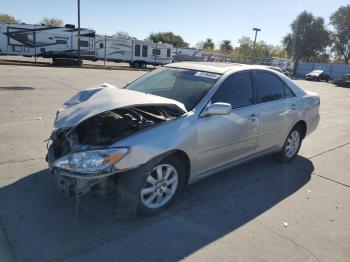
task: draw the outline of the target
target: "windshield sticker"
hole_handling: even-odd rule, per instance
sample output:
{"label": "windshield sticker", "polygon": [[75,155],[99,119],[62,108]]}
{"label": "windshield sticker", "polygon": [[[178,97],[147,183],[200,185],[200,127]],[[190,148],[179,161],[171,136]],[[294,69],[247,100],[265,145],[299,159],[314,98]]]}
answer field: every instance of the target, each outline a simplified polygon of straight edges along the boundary
{"label": "windshield sticker", "polygon": [[211,73],[205,72],[197,72],[194,76],[213,79],[217,79],[221,76],[218,74]]}

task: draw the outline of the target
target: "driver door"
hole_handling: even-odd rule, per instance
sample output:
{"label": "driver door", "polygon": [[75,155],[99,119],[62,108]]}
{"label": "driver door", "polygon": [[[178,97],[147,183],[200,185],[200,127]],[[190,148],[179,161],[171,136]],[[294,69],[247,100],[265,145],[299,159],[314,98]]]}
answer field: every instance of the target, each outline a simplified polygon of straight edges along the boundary
{"label": "driver door", "polygon": [[224,81],[212,98],[211,103],[220,102],[229,103],[233,106],[231,113],[227,115],[214,115],[206,117],[201,117],[198,119],[197,132],[198,153],[197,160],[196,172],[195,176],[205,175],[209,172],[255,153],[256,149],[259,124],[259,107],[254,104],[254,96],[252,79],[250,71],[246,71],[231,75]]}

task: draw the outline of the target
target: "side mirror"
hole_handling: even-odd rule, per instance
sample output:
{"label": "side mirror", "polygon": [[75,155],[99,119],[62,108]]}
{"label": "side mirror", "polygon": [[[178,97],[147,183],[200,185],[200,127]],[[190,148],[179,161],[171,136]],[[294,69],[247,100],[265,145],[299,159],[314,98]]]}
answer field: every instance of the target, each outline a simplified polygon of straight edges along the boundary
{"label": "side mirror", "polygon": [[232,108],[231,104],[227,103],[217,102],[206,107],[201,115],[205,117],[215,115],[227,115],[231,113],[232,109]]}

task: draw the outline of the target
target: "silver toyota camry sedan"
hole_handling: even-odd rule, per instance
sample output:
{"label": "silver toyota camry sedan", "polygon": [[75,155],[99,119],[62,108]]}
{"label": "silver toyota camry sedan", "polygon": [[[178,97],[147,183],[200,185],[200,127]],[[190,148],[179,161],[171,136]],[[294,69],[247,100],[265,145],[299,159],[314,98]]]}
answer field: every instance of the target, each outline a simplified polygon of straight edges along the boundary
{"label": "silver toyota camry sedan", "polygon": [[160,212],[170,205],[185,186],[220,171],[267,154],[273,154],[279,161],[288,162],[295,158],[306,135],[315,130],[319,122],[319,113],[320,99],[317,94],[303,90],[285,75],[265,67],[224,63],[201,63],[185,62],[166,65],[145,75],[123,88],[119,88],[106,84],[81,91],[65,103],[57,112],[47,157],[50,171],[55,179],[59,190],[70,196],[79,196],[89,193],[94,193],[100,196],[112,195],[116,197],[118,212],[151,214]]}

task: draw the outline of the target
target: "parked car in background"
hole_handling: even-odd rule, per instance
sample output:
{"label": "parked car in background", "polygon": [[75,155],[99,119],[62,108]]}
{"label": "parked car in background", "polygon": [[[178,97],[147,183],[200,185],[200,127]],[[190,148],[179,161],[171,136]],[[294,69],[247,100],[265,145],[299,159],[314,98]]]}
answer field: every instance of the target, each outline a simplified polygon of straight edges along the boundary
{"label": "parked car in background", "polygon": [[59,190],[70,196],[80,196],[92,191],[103,192],[116,186],[117,206],[122,211],[149,214],[157,213],[167,208],[186,185],[228,168],[267,154],[274,154],[277,159],[284,162],[292,161],[298,153],[303,139],[317,128],[319,120],[319,111],[320,99],[317,94],[303,90],[287,77],[280,73],[262,66],[221,63],[185,62],[166,65],[147,74],[121,89],[108,84],[81,91],[64,104],[57,112],[47,157],[50,171],[55,177]]}
{"label": "parked car in background", "polygon": [[344,75],[341,77],[337,79],[335,79],[333,83],[336,85],[346,87],[350,87],[350,74],[345,74],[347,75]]}
{"label": "parked car in background", "polygon": [[317,81],[324,81],[328,82],[330,79],[330,77],[328,73],[327,73],[323,70],[313,70],[313,71],[307,74],[306,74],[305,78],[306,80]]}

